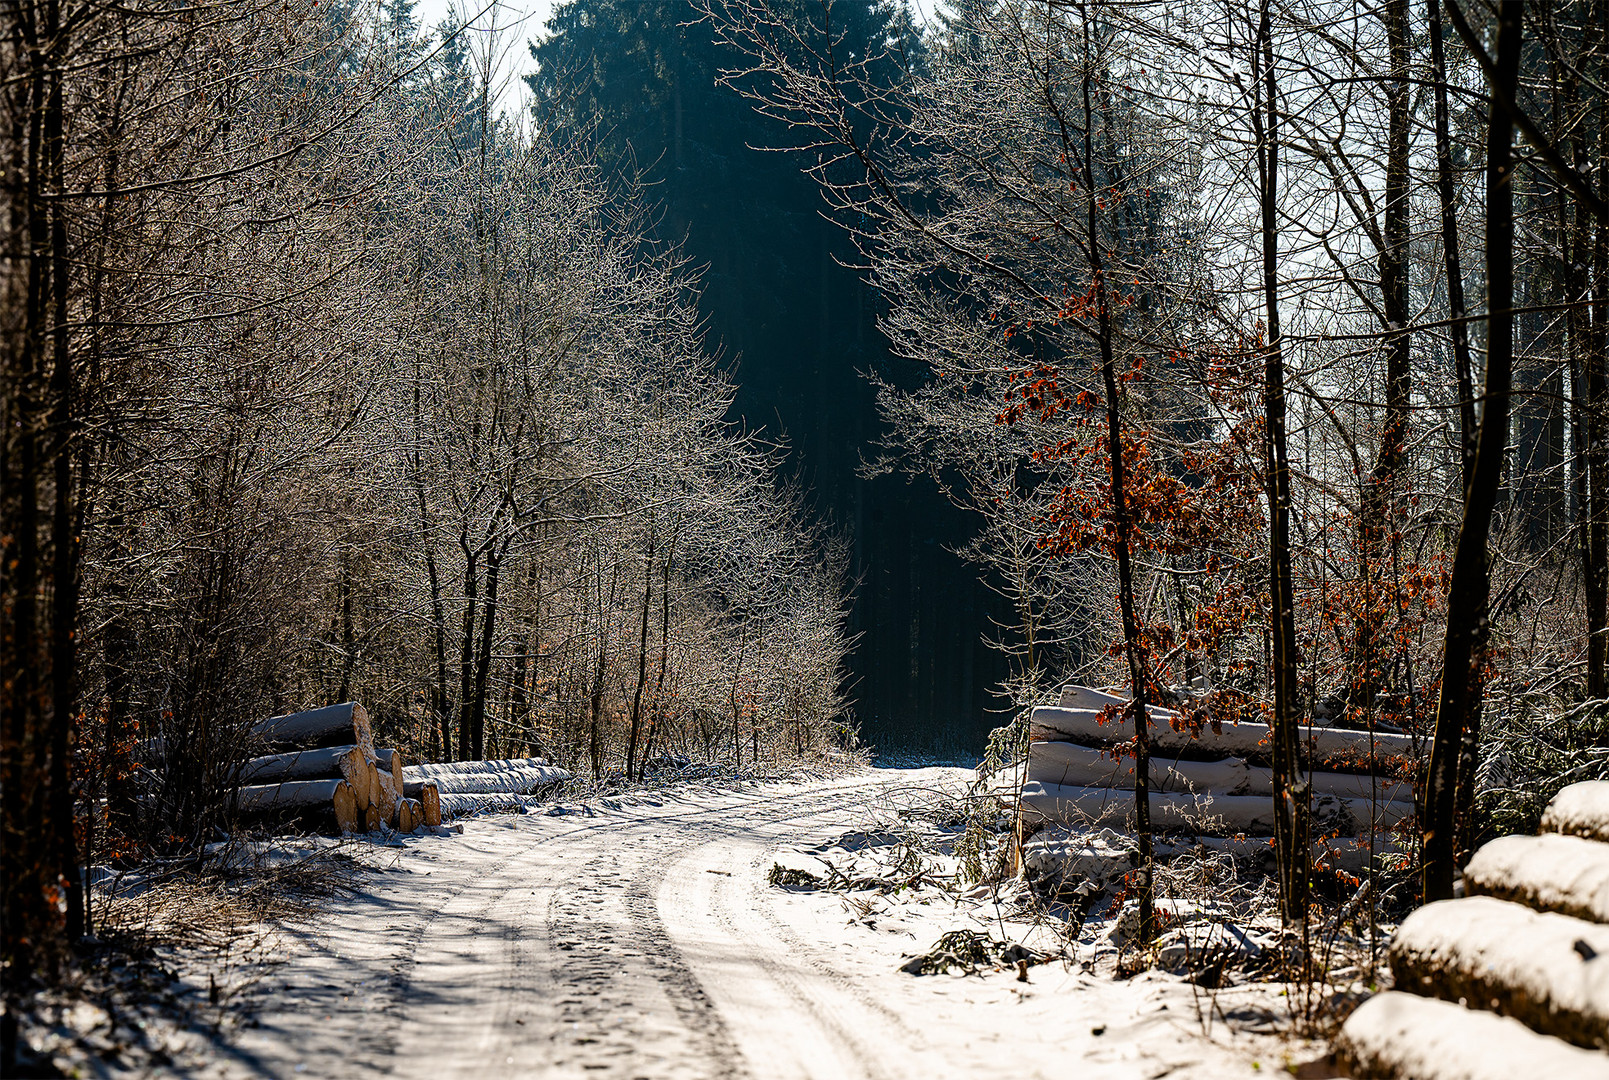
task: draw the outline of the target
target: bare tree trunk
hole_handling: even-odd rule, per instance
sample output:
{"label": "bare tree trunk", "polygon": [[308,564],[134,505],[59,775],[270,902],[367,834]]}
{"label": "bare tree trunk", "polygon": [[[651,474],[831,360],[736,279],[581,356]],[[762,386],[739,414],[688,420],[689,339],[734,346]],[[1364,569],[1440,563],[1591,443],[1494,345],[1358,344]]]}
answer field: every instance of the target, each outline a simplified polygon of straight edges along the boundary
{"label": "bare tree trunk", "polygon": [[471,550],[466,540],[461,537],[460,544],[465,556],[464,587],[464,609],[462,617],[459,665],[458,760],[474,760],[472,723],[473,699],[473,665],[475,633],[475,618],[477,611],[479,579],[478,566],[479,554]]}
{"label": "bare tree trunk", "polygon": [[742,635],[729,695],[729,703],[732,719],[732,744],[734,756],[734,768],[741,769],[742,755],[742,746],[739,708],[737,696],[748,640],[748,632],[745,626]]}
{"label": "bare tree trunk", "polygon": [[1254,65],[1262,99],[1252,111],[1260,189],[1263,291],[1268,340],[1265,347],[1266,478],[1270,520],[1270,684],[1273,706],[1270,732],[1275,811],[1275,843],[1280,882],[1281,913],[1286,925],[1305,924],[1309,873],[1307,783],[1301,779],[1298,731],[1298,681],[1293,578],[1289,540],[1291,492],[1286,433],[1285,373],[1278,301],[1278,197],[1279,143],[1277,93],[1269,2],[1262,0]]}
{"label": "bare tree trunk", "polygon": [[1427,0],[1428,31],[1431,50],[1434,99],[1434,124],[1437,164],[1436,186],[1437,190],[1453,353],[1459,400],[1459,427],[1462,475],[1466,487],[1472,478],[1476,447],[1476,429],[1473,376],[1456,209],[1443,27],[1440,16],[1442,0]]}
{"label": "bare tree trunk", "polygon": [[[6,525],[0,544],[0,778],[5,800],[0,847],[0,958],[6,965],[7,1020],[29,975],[44,975],[57,965],[63,936],[81,936],[84,923],[69,760],[74,748],[73,709],[78,581],[77,478],[72,458],[77,385],[71,365],[67,319],[68,249],[64,203],[64,112],[61,76],[70,45],[58,0],[18,8],[7,25],[5,45],[16,68],[3,89],[12,123],[5,183],[9,203],[5,328],[0,465],[0,505]],[[6,1067],[16,1048],[14,1023],[4,1025]],[[64,885],[67,916],[64,927],[51,894]]]}
{"label": "bare tree trunk", "polygon": [[1156,934],[1154,903],[1154,846],[1149,787],[1150,734],[1147,701],[1149,674],[1136,606],[1132,557],[1133,539],[1122,431],[1121,403],[1109,293],[1098,212],[1101,201],[1095,186],[1098,182],[1093,157],[1095,56],[1090,13],[1081,5],[1084,63],[1082,85],[1084,173],[1088,184],[1084,243],[1096,292],[1097,332],[1105,406],[1106,447],[1110,463],[1110,512],[1118,577],[1118,597],[1124,635],[1124,650],[1130,677],[1135,766],[1135,822],[1139,849],[1138,898],[1141,941],[1150,941]]}
{"label": "bare tree trunk", "polygon": [[433,742],[439,739],[441,757],[451,757],[453,753],[453,736],[450,713],[450,699],[444,607],[438,568],[433,549],[427,546],[425,554],[428,582],[431,600],[433,652],[436,665],[436,678],[432,688]]}
{"label": "bare tree trunk", "polygon": [[[102,776],[109,829],[127,836],[133,827],[136,807],[131,779],[130,745],[134,732],[132,699],[134,638],[128,607],[128,584],[125,574],[112,574],[107,582],[106,621],[102,636],[102,653],[106,700]],[[102,208],[89,283],[89,380],[95,386],[102,377],[107,248],[117,228],[119,199],[106,199]],[[101,93],[111,101],[101,182],[106,191],[116,190],[120,181],[124,98],[128,90],[129,61],[125,57],[106,80]],[[113,485],[110,496],[112,503],[104,527],[119,555],[130,545],[126,495]]]}
{"label": "bare tree trunk", "polygon": [[522,630],[516,642],[514,668],[510,689],[510,704],[509,717],[512,724],[522,730],[521,742],[529,749],[533,742],[529,734],[531,712],[527,683],[534,665],[531,659],[532,638],[539,615],[541,599],[540,562],[534,557],[527,571],[526,587],[532,612],[524,617]]}
{"label": "bare tree trunk", "polygon": [[47,21],[57,28],[49,40],[50,88],[46,103],[45,131],[48,180],[53,196],[50,234],[52,325],[51,411],[50,424],[53,433],[54,501],[52,514],[51,699],[53,714],[52,749],[53,835],[56,859],[66,900],[67,935],[76,941],[86,932],[85,909],[74,820],[76,799],[70,773],[70,759],[76,753],[77,727],[75,718],[77,635],[81,539],[80,474],[76,467],[76,385],[68,334],[69,249],[65,209],[59,198],[65,194],[65,123],[61,69],[67,45],[57,0],[47,0]]}
{"label": "bare tree trunk", "polygon": [[[1587,685],[1589,698],[1602,696],[1602,690],[1595,690],[1593,623],[1596,595],[1602,588],[1603,568],[1593,563],[1594,524],[1591,513],[1590,475],[1593,450],[1589,437],[1590,392],[1586,375],[1593,363],[1594,337],[1591,271],[1596,230],[1590,208],[1572,197],[1562,182],[1555,188],[1557,241],[1562,254],[1560,272],[1565,307],[1564,316],[1570,436],[1574,451],[1570,463],[1570,496],[1575,502],[1574,522],[1581,565],[1587,632]],[[1566,128],[1559,119],[1581,115],[1581,67],[1564,62],[1562,52],[1549,48],[1555,128],[1567,131],[1561,148],[1571,164],[1583,175],[1592,175],[1592,147],[1585,119]],[[1460,838],[1459,857],[1461,865],[1467,850],[1465,800],[1461,782],[1459,804]],[[1603,27],[1588,32],[1586,43],[1590,51],[1604,35]],[[1469,761],[1465,760],[1462,774],[1470,774]]]}
{"label": "bare tree trunk", "polygon": [[1489,634],[1487,543],[1507,448],[1513,356],[1513,122],[1508,105],[1517,89],[1523,21],[1523,0],[1500,0],[1486,156],[1487,208],[1488,357],[1474,473],[1465,493],[1465,506],[1450,579],[1442,679],[1424,798],[1422,896],[1426,902],[1452,897],[1455,858],[1457,785],[1464,732],[1480,711],[1482,691],[1479,676]]}
{"label": "bare tree trunk", "polygon": [[1362,492],[1359,526],[1359,573],[1364,586],[1360,596],[1361,610],[1356,613],[1348,683],[1349,706],[1357,711],[1371,710],[1381,685],[1382,667],[1379,639],[1386,617],[1384,589],[1374,587],[1385,543],[1393,529],[1398,502],[1394,491],[1406,457],[1411,381],[1411,338],[1408,331],[1409,157],[1409,0],[1387,0],[1382,10],[1387,32],[1390,70],[1386,80],[1388,128],[1383,217],[1378,266],[1386,331],[1383,342],[1386,353],[1386,398],[1384,423],[1376,461]]}
{"label": "bare tree trunk", "polygon": [[337,699],[343,702],[352,699],[352,681],[356,661],[354,616],[353,573],[350,549],[343,547],[340,556],[340,625],[342,649],[341,679]]}
{"label": "bare tree trunk", "polygon": [[628,779],[635,777],[638,747],[641,730],[642,704],[646,680],[647,660],[647,644],[650,620],[655,550],[655,538],[651,521],[648,548],[645,561],[644,581],[639,638],[637,676],[630,717],[630,729],[626,760],[626,774]]}
{"label": "bare tree trunk", "polygon": [[488,553],[487,560],[486,591],[474,681],[473,706],[471,713],[471,759],[479,760],[485,757],[485,720],[487,712],[487,687],[496,632],[500,567],[508,546],[507,540],[500,548]]}
{"label": "bare tree trunk", "polygon": [[[1592,259],[1595,298],[1590,337],[1584,360],[1586,446],[1587,450],[1585,514],[1587,527],[1583,555],[1586,600],[1587,658],[1587,692],[1591,698],[1609,698],[1609,224],[1599,219],[1593,232]],[[1609,104],[1601,88],[1609,74],[1609,2],[1599,0],[1591,5],[1595,50],[1599,62],[1597,106],[1599,126],[1597,134],[1598,176],[1601,184],[1609,181]],[[1586,207],[1578,203],[1577,222],[1585,242]]]}
{"label": "bare tree trunk", "polygon": [[416,443],[422,436],[422,414],[421,391],[423,375],[416,364],[412,392],[415,448],[413,452],[413,480],[430,597],[432,640],[436,672],[431,698],[431,734],[433,749],[438,748],[440,757],[453,757],[453,737],[450,715],[445,615],[440,575],[431,532],[429,508],[424,483],[422,454]]}
{"label": "bare tree trunk", "polygon": [[[751,721],[751,764],[757,767],[760,754],[760,712],[756,709],[753,713]],[[763,661],[764,649],[764,629],[762,624],[756,643],[756,650],[757,660]],[[757,676],[761,673],[757,671]]]}
{"label": "bare tree trunk", "polygon": [[[108,828],[126,835],[133,826],[137,808],[131,778],[132,760],[129,752],[133,734],[133,674],[135,638],[130,621],[125,574],[112,574],[109,579],[105,603],[109,616],[102,634],[102,652],[106,697],[106,714],[103,752]],[[128,528],[121,494],[113,493],[118,503],[103,527],[110,536],[122,536]]]}
{"label": "bare tree trunk", "polygon": [[[1473,479],[1477,447],[1477,429],[1473,372],[1457,220],[1443,26],[1441,20],[1441,0],[1428,0],[1427,11],[1431,52],[1434,101],[1434,126],[1437,162],[1437,189],[1454,365],[1458,397],[1460,473],[1465,495]],[[1459,773],[1456,817],[1460,822],[1461,847],[1469,847],[1474,792],[1475,746],[1478,740],[1479,714],[1470,717],[1465,726]],[[1479,669],[1472,676],[1480,679]]]}
{"label": "bare tree trunk", "polygon": [[639,767],[638,780],[642,778],[654,739],[663,719],[664,699],[668,669],[670,602],[670,588],[674,555],[680,531],[680,520],[674,520],[661,571],[661,635],[659,655],[659,667],[653,701],[654,706],[645,742],[642,763]]}
{"label": "bare tree trunk", "polygon": [[613,605],[619,573],[619,561],[615,561],[606,600],[602,586],[602,567],[600,558],[599,566],[598,611],[597,641],[598,645],[597,662],[591,685],[589,698],[590,714],[588,748],[593,780],[602,779],[601,713],[605,679],[607,672],[609,639],[608,626],[608,614]]}

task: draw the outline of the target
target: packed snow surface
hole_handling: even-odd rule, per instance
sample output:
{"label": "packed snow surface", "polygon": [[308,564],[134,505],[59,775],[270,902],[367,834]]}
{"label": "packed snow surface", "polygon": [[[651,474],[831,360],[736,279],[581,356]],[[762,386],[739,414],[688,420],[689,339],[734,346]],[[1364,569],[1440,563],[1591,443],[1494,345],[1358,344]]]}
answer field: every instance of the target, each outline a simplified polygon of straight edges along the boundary
{"label": "packed snow surface", "polygon": [[865,827],[868,802],[962,783],[962,769],[881,770],[833,781],[677,789],[564,806],[553,812],[471,818],[460,835],[408,838],[398,847],[372,849],[376,866],[357,895],[333,901],[313,920],[284,928],[274,964],[230,973],[226,994],[248,993],[252,1019],[177,1072],[212,1077],[512,1077],[941,1078],[999,1076],[1094,1080],[1246,1078],[1277,1073],[1294,1048],[1273,1032],[1283,1025],[1277,987],[1251,985],[1210,992],[1160,972],[1117,981],[1072,958],[1031,967],[1024,983],[1010,967],[980,975],[915,976],[898,970],[907,957],[928,950],[941,933],[962,928],[1045,947],[988,888],[958,899],[940,889],[918,890],[923,898],[772,887],[766,877],[775,862],[808,867],[824,852],[855,855],[843,838]]}

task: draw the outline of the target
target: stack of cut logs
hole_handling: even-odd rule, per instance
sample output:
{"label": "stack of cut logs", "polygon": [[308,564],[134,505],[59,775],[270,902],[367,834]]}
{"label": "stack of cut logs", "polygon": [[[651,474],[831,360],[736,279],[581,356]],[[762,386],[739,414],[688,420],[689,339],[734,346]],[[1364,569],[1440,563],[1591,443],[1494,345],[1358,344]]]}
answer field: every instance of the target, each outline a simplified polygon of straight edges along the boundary
{"label": "stack of cut logs", "polygon": [[[1158,831],[1213,837],[1268,837],[1274,832],[1269,727],[1254,723],[1208,723],[1195,733],[1173,709],[1150,709],[1150,814]],[[1111,706],[1127,706],[1127,700],[1079,685],[1064,687],[1059,706],[1032,710],[1026,781],[1019,795],[1024,837],[1047,822],[1074,827],[1133,824],[1134,761],[1120,747],[1134,736],[1132,718]],[[1316,771],[1304,775],[1311,783],[1313,820],[1318,834],[1338,838],[1324,842],[1331,854],[1381,850],[1377,839],[1415,813],[1409,783],[1398,778],[1412,749],[1406,735],[1303,726],[1303,757]]]}
{"label": "stack of cut logs", "polygon": [[361,704],[350,702],[265,720],[254,727],[253,734],[263,748],[275,752],[251,759],[241,770],[237,804],[243,822],[274,825],[297,823],[338,829],[342,833],[366,832],[385,826],[405,832],[442,823],[439,786],[428,779],[408,784],[400,751],[374,747],[370,721]]}
{"label": "stack of cut logs", "polygon": [[1353,1076],[1415,1080],[1609,1079],[1609,907],[1609,781],[1571,784],[1552,801],[1543,818],[1541,836],[1504,836],[1480,848],[1463,872],[1466,897],[1429,904],[1408,916],[1393,935],[1389,956],[1396,989],[1373,997],[1355,1011],[1342,1028],[1336,1049]]}
{"label": "stack of cut logs", "polygon": [[403,772],[408,792],[429,787],[435,789],[439,812],[448,817],[491,811],[525,812],[525,798],[574,777],[569,771],[552,766],[542,757],[424,764],[406,767]]}

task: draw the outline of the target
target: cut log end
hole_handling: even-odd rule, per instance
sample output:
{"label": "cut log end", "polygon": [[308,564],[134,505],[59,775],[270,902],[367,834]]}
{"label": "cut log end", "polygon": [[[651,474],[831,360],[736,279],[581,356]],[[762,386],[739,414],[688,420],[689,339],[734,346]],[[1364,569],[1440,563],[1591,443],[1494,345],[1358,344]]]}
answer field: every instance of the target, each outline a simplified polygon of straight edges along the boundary
{"label": "cut log end", "polygon": [[422,805],[419,800],[405,798],[400,801],[398,807],[398,831],[405,833],[412,833],[425,824],[425,819]]}
{"label": "cut log end", "polygon": [[374,802],[379,809],[381,822],[394,825],[397,819],[398,805],[403,796],[402,789],[394,777],[392,767],[382,761],[380,755],[384,753],[389,754],[392,763],[399,761],[401,756],[393,751],[373,751],[369,762],[374,788]]}
{"label": "cut log end", "polygon": [[416,800],[420,803],[424,817],[424,824],[433,827],[442,825],[441,796],[439,785],[434,780],[410,780],[405,783],[403,791],[406,798]]}
{"label": "cut log end", "polygon": [[405,756],[399,751],[391,750],[380,752],[388,755],[388,759],[383,762],[390,775],[394,789],[400,795],[403,791],[405,784],[404,773],[405,763]]}
{"label": "cut log end", "polygon": [[358,806],[356,794],[351,784],[343,780],[337,783],[332,798],[332,803],[337,826],[343,834],[354,834],[361,831],[364,817]]}
{"label": "cut log end", "polygon": [[370,782],[367,760],[361,747],[354,746],[340,756],[338,763],[340,774],[351,788],[360,813],[366,811],[372,799],[373,790]]}

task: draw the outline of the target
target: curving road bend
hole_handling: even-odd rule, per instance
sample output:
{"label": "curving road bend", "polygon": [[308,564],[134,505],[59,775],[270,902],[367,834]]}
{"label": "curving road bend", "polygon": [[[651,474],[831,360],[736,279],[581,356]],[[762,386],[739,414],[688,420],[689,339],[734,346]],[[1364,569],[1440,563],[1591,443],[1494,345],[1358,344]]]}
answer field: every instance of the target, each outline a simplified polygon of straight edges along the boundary
{"label": "curving road bend", "polygon": [[864,823],[868,800],[956,779],[958,770],[878,771],[838,781],[614,800],[590,813],[477,819],[459,836],[408,841],[357,897],[337,902],[309,925],[286,930],[279,944],[285,960],[266,970],[249,994],[255,1019],[217,1048],[202,1073],[211,1076],[490,1078],[506,1077],[695,1078],[946,1078],[1000,1073],[1128,1077],[1253,1075],[1245,1054],[1190,1035],[1182,1009],[1134,984],[1097,984],[1088,976],[1042,968],[1033,987],[1009,979],[914,979],[896,972],[901,951],[916,952],[918,931],[850,921],[837,897],[770,889],[764,875],[778,851],[820,843]]}

